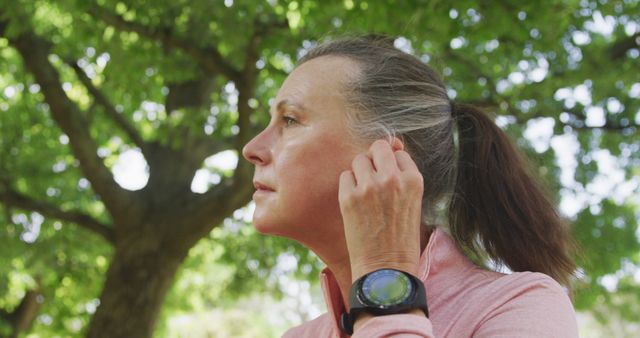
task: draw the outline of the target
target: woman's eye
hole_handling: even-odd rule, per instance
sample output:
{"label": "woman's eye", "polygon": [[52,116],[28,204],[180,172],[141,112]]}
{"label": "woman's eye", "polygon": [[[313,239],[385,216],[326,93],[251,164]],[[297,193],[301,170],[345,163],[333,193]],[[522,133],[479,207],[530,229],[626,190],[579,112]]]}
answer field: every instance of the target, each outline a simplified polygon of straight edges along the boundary
{"label": "woman's eye", "polygon": [[282,119],[286,127],[292,126],[298,122],[293,118],[289,116],[283,116]]}

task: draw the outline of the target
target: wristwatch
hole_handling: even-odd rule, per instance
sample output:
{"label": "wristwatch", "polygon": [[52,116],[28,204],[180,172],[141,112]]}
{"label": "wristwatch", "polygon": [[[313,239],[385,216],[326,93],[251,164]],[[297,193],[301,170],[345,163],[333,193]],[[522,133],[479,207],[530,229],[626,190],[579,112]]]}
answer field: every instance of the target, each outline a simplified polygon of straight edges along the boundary
{"label": "wristwatch", "polygon": [[350,308],[348,313],[343,313],[341,317],[341,327],[344,332],[349,335],[353,334],[353,326],[359,314],[364,313],[368,313],[376,316],[403,313],[408,312],[414,309],[422,309],[427,317],[429,316],[425,289],[421,280],[414,276],[403,271],[392,269],[381,269],[369,273],[356,280],[350,289],[349,298]]}

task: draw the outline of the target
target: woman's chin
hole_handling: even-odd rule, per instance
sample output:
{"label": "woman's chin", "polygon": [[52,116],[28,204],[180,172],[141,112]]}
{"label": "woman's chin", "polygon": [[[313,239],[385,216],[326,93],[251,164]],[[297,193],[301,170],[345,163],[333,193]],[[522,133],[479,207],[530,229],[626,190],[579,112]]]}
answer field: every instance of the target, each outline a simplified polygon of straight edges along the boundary
{"label": "woman's chin", "polygon": [[289,228],[285,226],[281,223],[272,223],[260,222],[254,221],[253,225],[255,229],[258,233],[262,235],[275,236],[287,238],[293,240],[298,240],[299,236],[296,234],[295,229]]}
{"label": "woman's chin", "polygon": [[253,225],[256,231],[261,234],[264,235],[277,235],[279,234],[277,224],[271,224],[266,222],[262,222],[254,220]]}
{"label": "woman's chin", "polygon": [[287,232],[286,229],[287,222],[283,222],[283,220],[279,217],[274,217],[274,214],[269,212],[265,209],[261,208],[257,206],[253,214],[252,222],[255,229],[258,233],[265,235],[281,235]]}
{"label": "woman's chin", "polygon": [[265,235],[270,234],[270,230],[272,230],[267,226],[260,224],[258,224],[254,223],[254,227],[257,232],[263,235]]}

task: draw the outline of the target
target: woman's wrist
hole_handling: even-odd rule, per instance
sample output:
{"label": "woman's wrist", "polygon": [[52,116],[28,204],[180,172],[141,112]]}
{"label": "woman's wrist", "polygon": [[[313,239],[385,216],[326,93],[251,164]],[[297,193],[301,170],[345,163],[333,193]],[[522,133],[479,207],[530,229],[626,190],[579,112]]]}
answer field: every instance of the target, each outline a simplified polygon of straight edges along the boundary
{"label": "woman's wrist", "polygon": [[[358,316],[353,326],[354,330],[354,333],[366,323],[366,322],[375,317],[375,316],[368,313],[363,313],[359,315]],[[408,312],[407,313],[407,314],[411,314],[426,318],[426,316],[423,310],[419,309],[414,309]]]}
{"label": "woman's wrist", "polygon": [[402,271],[410,274],[414,276],[418,276],[418,261],[414,262],[408,262],[404,263],[394,262],[381,262],[363,263],[352,266],[352,284],[360,278],[367,274],[377,270],[384,269],[393,269]]}

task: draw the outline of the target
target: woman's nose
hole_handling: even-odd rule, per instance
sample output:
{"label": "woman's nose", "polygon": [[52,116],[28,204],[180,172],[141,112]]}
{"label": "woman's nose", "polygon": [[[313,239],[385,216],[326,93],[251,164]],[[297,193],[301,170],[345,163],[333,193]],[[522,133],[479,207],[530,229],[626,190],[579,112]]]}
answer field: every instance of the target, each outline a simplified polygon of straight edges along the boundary
{"label": "woman's nose", "polygon": [[244,158],[250,162],[255,165],[264,165],[268,163],[270,159],[270,153],[267,140],[266,129],[257,135],[244,146],[242,150],[242,154]]}

